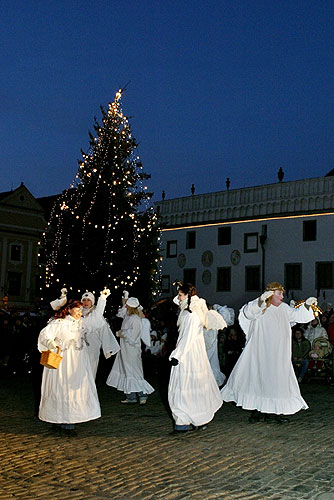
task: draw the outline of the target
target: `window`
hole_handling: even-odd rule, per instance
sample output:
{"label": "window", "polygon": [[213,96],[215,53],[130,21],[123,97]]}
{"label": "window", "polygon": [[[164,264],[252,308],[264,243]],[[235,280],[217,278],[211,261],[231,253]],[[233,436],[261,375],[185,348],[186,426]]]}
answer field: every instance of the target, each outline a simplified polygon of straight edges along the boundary
{"label": "window", "polygon": [[285,264],[285,286],[286,290],[298,290],[302,289],[302,264],[300,263],[288,263],[290,264]]}
{"label": "window", "polygon": [[218,228],[218,245],[230,245],[231,243],[231,227],[221,227],[223,228]]}
{"label": "window", "polygon": [[303,241],[316,241],[317,220],[311,220],[309,221],[304,221],[303,224]]}
{"label": "window", "polygon": [[231,291],[231,268],[229,267],[224,267],[222,268],[217,268],[217,292],[224,291]]}
{"label": "window", "polygon": [[260,266],[246,266],[245,269],[245,290],[248,291],[259,291],[260,289]]}
{"label": "window", "polygon": [[188,231],[186,234],[186,249],[194,249],[196,245],[196,232],[194,231]]}
{"label": "window", "polygon": [[244,234],[244,252],[247,253],[258,252],[258,233],[248,233]]}
{"label": "window", "polygon": [[170,276],[168,275],[162,275],[161,280],[161,288],[162,292],[169,293],[170,291]]}
{"label": "window", "polygon": [[22,249],[21,245],[17,244],[11,244],[10,249],[10,260],[13,261],[21,261],[21,249]]}
{"label": "window", "polygon": [[177,255],[177,241],[175,240],[169,240],[171,241],[167,241],[167,258],[176,257]]}
{"label": "window", "polygon": [[315,286],[317,290],[323,289],[334,288],[334,282],[333,275],[334,263],[332,262],[316,262],[316,284]]}
{"label": "window", "polygon": [[12,272],[8,272],[8,295],[10,295],[19,296],[21,293],[21,289],[22,273]]}
{"label": "window", "polygon": [[195,286],[196,286],[196,269],[184,269],[183,272],[183,283],[189,283]]}

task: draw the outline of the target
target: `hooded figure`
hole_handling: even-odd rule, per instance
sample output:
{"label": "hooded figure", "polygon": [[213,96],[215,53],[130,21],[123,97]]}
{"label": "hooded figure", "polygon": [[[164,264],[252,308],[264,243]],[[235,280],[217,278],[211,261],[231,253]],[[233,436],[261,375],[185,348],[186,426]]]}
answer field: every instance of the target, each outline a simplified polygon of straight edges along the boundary
{"label": "hooded figure", "polygon": [[275,282],[267,285],[266,289],[260,297],[248,303],[241,308],[239,315],[239,323],[246,336],[246,345],[221,392],[224,401],[228,402],[233,401],[244,409],[253,410],[249,422],[256,422],[263,418],[268,422],[284,423],[290,421],[280,416],[293,414],[308,407],[301,395],[298,383],[293,368],[291,358],[291,325],[298,323],[305,323],[311,321],[313,317],[312,304],[316,304],[317,300],[311,296],[300,308],[294,308],[283,302],[284,289],[281,284]]}

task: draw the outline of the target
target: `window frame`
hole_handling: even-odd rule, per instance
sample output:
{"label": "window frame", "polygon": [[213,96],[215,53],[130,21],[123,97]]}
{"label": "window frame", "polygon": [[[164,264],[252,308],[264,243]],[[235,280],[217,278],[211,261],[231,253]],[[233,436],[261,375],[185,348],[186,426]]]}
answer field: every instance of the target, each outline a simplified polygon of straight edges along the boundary
{"label": "window frame", "polygon": [[[334,287],[334,261],[319,261],[315,262],[315,288],[316,290],[325,289],[333,289]],[[330,275],[331,279],[331,286],[327,286],[327,284],[320,284],[319,281],[319,266],[321,266],[322,265],[330,265],[331,267],[331,271]],[[323,275],[323,276],[327,276],[330,274],[324,270]]]}
{"label": "window frame", "polygon": [[[18,297],[22,295],[23,272],[9,271],[7,273],[7,292],[9,296],[13,296]],[[18,286],[15,282],[16,281],[10,278],[10,277],[14,278],[14,275],[19,278]],[[13,282],[18,288],[16,288],[13,290],[12,286]],[[20,293],[16,293],[17,290]]]}
{"label": "window frame", "polygon": [[[19,263],[17,262],[22,262],[23,249],[23,245],[19,243],[11,243],[10,246],[10,251],[9,260],[12,262]],[[13,258],[13,250],[16,249],[14,248],[19,249],[19,258]]]}
{"label": "window frame", "polygon": [[[303,223],[303,242],[317,241],[317,220],[315,219],[311,219],[313,220],[304,220]],[[312,224],[314,225],[314,229],[312,230],[312,234],[314,231],[314,237],[308,238],[306,238],[307,234],[305,233],[309,232],[310,233],[311,232],[310,229],[306,229],[307,227],[311,227],[311,223]]]}
{"label": "window frame", "polygon": [[[288,290],[302,290],[302,263],[298,262],[294,263],[285,263],[284,266],[284,275],[285,289]],[[289,286],[288,279],[288,269],[289,265],[292,269],[292,265],[293,266],[297,267],[298,265],[300,275],[299,278],[299,285],[298,287],[294,286]]]}
{"label": "window frame", "polygon": [[162,275],[161,278],[161,291],[164,293],[169,293],[170,291],[170,275]]}
{"label": "window frame", "polygon": [[[232,235],[232,228],[233,227],[229,226],[218,227],[217,238],[217,242],[218,246],[224,246],[231,245]],[[224,232],[229,234],[228,235],[227,242],[223,242],[222,240],[224,239]]]}
{"label": "window frame", "polygon": [[[186,249],[195,249],[196,247],[196,231],[186,231]],[[192,239],[190,238],[194,238],[194,241],[188,241]],[[189,244],[192,243],[191,245]]]}
{"label": "window frame", "polygon": [[[231,277],[232,275],[231,266],[221,266],[223,267],[218,267],[216,273],[216,292],[230,292],[231,290]],[[225,289],[222,285],[222,287],[219,287],[219,275],[220,271],[228,271],[228,280],[227,278],[228,285]]]}
{"label": "window frame", "polygon": [[[196,286],[197,274],[197,269],[195,268],[184,268],[183,271],[183,283],[190,283],[195,286]],[[193,272],[194,274],[194,279],[190,280],[185,278],[185,273],[189,273],[187,272]]]}
{"label": "window frame", "polygon": [[[257,253],[259,248],[259,233],[257,232],[252,232],[250,233],[244,233],[244,253]],[[248,239],[252,238],[250,237],[256,237],[256,248],[251,248],[248,244]]]}
{"label": "window frame", "polygon": [[[256,292],[261,291],[261,266],[259,265],[252,265],[248,266],[245,266],[245,291],[248,292]],[[250,288],[246,285],[248,285],[248,279],[247,272],[251,270],[252,269],[257,270],[258,272],[258,287],[254,288]]]}
{"label": "window frame", "polygon": [[[177,245],[178,241],[176,240],[168,240],[166,243],[166,258],[176,258],[177,256]],[[171,249],[172,245],[175,245],[175,253],[172,253]]]}

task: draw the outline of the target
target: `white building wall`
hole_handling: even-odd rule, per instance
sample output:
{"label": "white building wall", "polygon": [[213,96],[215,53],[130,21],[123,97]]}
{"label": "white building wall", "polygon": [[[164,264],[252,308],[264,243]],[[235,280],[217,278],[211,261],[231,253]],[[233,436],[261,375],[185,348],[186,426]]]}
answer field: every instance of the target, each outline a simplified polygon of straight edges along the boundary
{"label": "white building wall", "polygon": [[[218,205],[232,192],[214,193],[199,196],[195,203],[192,197],[168,201],[172,212],[164,211],[164,220],[167,227],[162,232],[161,254],[162,258],[162,275],[169,276],[170,284],[177,279],[183,281],[183,270],[191,268],[196,270],[196,287],[200,296],[204,297],[210,302],[230,305],[236,309],[262,292],[262,283],[259,291],[245,291],[245,266],[261,266],[260,274],[262,279],[262,249],[259,241],[257,252],[249,253],[244,251],[244,233],[262,233],[263,226],[267,225],[267,237],[265,243],[265,283],[273,281],[285,282],[285,264],[302,263],[302,289],[288,291],[288,298],[301,299],[319,294],[319,303],[328,302],[334,303],[334,289],[316,289],[316,262],[334,262],[334,256],[334,198],[328,192],[329,187],[334,190],[333,178],[320,178],[291,183],[288,187],[281,184],[240,190],[236,190],[230,198],[235,202],[242,202],[243,206],[223,207],[224,215],[230,214],[231,221],[223,222],[216,222],[222,210]],[[231,267],[231,290],[223,292],[216,291],[217,271],[218,267]],[[303,221],[316,220],[317,226],[316,241],[303,241]],[[218,227],[231,226],[231,245],[218,245]],[[194,249],[186,249],[186,235],[188,231],[196,231],[196,245]],[[167,241],[177,240],[177,256],[168,258],[166,254],[167,250]],[[185,207],[191,204],[196,205],[196,211],[187,213],[187,222],[185,222],[185,212],[175,213],[181,206]],[[212,252],[213,260],[211,265],[205,266],[202,262],[202,254],[208,250]],[[239,264],[231,264],[231,252],[237,249],[241,256]],[[211,283],[204,283],[201,278],[204,271],[211,273]],[[276,196],[278,188],[283,195],[279,201],[268,199],[270,193]],[[212,202],[213,196],[217,205],[209,210],[204,207]],[[297,200],[289,197],[299,192],[304,196]],[[180,254],[184,254],[186,261],[185,265],[179,263]],[[163,296],[172,295],[172,285],[169,290],[163,291]],[[168,226],[184,223],[181,228],[169,228]],[[262,198],[266,198],[266,206],[259,203]],[[249,220],[256,215],[262,219]],[[326,196],[321,191],[325,186]],[[282,215],[277,215],[278,210],[282,210]],[[299,215],[304,209],[305,215]],[[203,224],[200,219],[208,222]]]}

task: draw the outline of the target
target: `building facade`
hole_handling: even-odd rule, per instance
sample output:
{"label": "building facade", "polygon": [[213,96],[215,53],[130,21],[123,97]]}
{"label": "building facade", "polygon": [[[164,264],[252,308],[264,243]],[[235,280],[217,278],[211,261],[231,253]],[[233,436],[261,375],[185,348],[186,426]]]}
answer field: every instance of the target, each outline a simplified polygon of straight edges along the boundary
{"label": "building facade", "polygon": [[38,242],[45,227],[44,209],[42,207],[25,186],[22,182],[19,187],[13,191],[0,193],[0,308],[5,308],[12,311],[21,311],[32,310],[38,301]]}
{"label": "building facade", "polygon": [[319,297],[319,303],[334,303],[334,176],[328,176],[211,193],[161,201],[156,204],[162,226],[161,237],[161,279],[162,297],[174,293],[172,283],[176,280],[194,283],[199,294],[210,302],[230,305],[236,309],[262,292],[267,282],[276,281],[284,284],[288,299],[304,299],[311,295]]}

